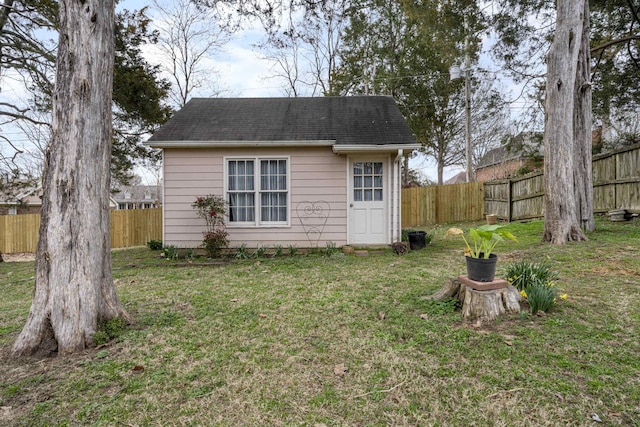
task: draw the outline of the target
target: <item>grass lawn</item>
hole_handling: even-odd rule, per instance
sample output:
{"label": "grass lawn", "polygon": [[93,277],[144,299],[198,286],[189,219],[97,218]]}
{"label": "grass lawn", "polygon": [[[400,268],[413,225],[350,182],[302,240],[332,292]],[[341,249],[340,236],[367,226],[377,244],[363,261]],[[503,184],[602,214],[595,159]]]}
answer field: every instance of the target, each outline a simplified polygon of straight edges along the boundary
{"label": "grass lawn", "polygon": [[408,425],[431,426],[640,426],[640,222],[611,223],[600,220],[588,242],[553,246],[541,243],[542,222],[508,225],[521,242],[498,245],[498,272],[513,260],[549,261],[560,276],[558,288],[569,297],[544,316],[514,315],[486,325],[464,324],[451,303],[425,300],[451,277],[465,273],[461,239],[443,237],[446,226],[434,228],[435,239],[426,249],[398,257],[390,251],[365,257],[315,254],[232,261],[228,264],[177,266],[157,257],[158,253],[142,248],[113,252],[113,269],[119,295],[137,323],[115,332],[116,338],[78,357],[41,360],[11,360],[6,357],[28,314],[33,284],[33,263],[0,263],[0,425],[21,426],[213,426],[301,425],[320,426]]}

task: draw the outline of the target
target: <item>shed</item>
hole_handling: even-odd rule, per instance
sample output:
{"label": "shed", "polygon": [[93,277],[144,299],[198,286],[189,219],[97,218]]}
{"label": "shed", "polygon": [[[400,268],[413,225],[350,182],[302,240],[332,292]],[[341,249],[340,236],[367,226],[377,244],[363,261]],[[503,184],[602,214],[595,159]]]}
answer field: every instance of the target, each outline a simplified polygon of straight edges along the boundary
{"label": "shed", "polygon": [[227,229],[231,246],[266,247],[295,245],[299,247],[322,247],[329,243],[337,245],[384,245],[400,240],[401,165],[403,156],[419,148],[393,98],[385,96],[356,96],[348,97],[268,98],[196,98],[191,100],[146,142],[150,146],[163,151],[163,242],[180,247],[196,247],[201,244],[204,225],[191,206],[197,197],[212,194],[223,196],[228,204]]}

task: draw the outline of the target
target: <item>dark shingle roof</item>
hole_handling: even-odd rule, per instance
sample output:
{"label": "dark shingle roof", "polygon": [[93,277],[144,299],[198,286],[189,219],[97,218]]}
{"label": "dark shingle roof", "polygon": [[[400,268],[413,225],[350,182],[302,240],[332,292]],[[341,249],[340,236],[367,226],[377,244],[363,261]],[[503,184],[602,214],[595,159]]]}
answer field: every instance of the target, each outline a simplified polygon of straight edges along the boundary
{"label": "dark shingle roof", "polygon": [[416,144],[414,139],[394,100],[385,96],[356,96],[352,97],[274,98],[193,98],[149,139],[149,143],[159,142],[200,141],[249,141],[253,142],[286,141],[335,140],[337,145]]}
{"label": "dark shingle roof", "polygon": [[518,159],[522,157],[522,153],[519,151],[514,152],[507,150],[507,148],[503,146],[499,146],[488,151],[485,154],[478,162],[476,168],[482,168],[506,162],[507,161],[515,159]]}

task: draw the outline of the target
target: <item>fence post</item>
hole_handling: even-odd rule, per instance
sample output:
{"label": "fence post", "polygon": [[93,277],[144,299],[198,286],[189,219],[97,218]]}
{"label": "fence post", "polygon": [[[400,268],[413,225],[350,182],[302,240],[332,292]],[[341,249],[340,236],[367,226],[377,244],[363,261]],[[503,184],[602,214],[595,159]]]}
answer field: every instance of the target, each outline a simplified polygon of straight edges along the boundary
{"label": "fence post", "polygon": [[513,182],[511,178],[510,178],[506,181],[508,181],[507,186],[507,222],[511,222],[512,218],[512,186]]}

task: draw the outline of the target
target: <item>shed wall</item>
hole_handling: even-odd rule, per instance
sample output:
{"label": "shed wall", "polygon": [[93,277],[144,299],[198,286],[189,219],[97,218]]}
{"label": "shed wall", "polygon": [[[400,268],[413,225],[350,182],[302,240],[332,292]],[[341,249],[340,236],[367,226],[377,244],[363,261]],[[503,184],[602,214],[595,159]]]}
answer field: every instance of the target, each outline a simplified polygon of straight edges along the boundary
{"label": "shed wall", "polygon": [[[347,175],[345,157],[334,154],[329,147],[297,149],[286,148],[208,149],[164,149],[164,244],[194,248],[200,246],[204,229],[204,221],[196,216],[196,212],[191,206],[197,197],[209,194],[224,195],[224,157],[237,156],[287,156],[290,160],[290,188],[289,225],[285,227],[227,227],[231,248],[245,243],[247,247],[272,246],[324,247],[329,241],[339,246],[346,244],[347,238]],[[312,205],[328,207],[326,222],[322,219],[305,220],[304,208]],[[312,226],[317,228],[317,233],[311,232]]]}

